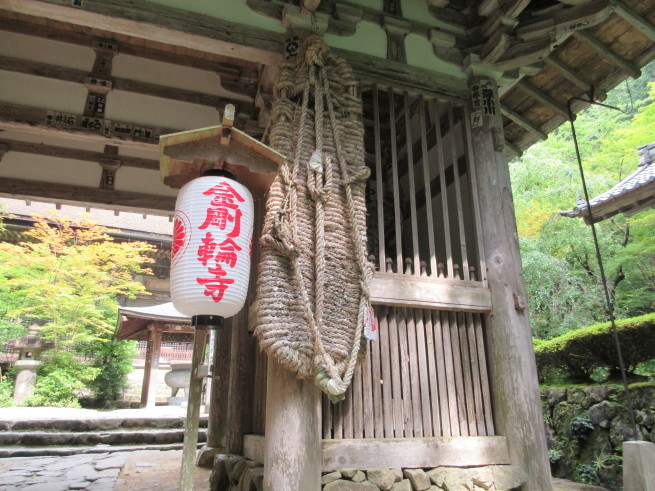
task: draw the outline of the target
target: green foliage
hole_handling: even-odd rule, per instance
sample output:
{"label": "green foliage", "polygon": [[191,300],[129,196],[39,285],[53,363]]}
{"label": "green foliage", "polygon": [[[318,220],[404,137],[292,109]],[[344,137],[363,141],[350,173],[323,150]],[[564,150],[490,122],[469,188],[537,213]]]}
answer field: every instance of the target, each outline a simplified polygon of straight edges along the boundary
{"label": "green foliage", "polygon": [[[135,274],[150,274],[145,265],[153,261],[147,256],[154,247],[142,242],[115,242],[109,234],[110,230],[89,222],[74,222],[54,215],[47,219],[34,215],[35,224],[33,229],[26,233],[28,239],[18,244],[0,243],[0,342],[25,334],[27,326],[35,323],[40,326],[39,335],[53,341],[55,349],[39,375],[34,394],[27,403],[31,405],[76,406],[83,391],[95,390],[100,403],[120,393],[131,368],[132,343],[116,345],[113,340],[118,306],[117,295],[133,298],[137,293],[145,293],[143,284],[132,280]],[[75,358],[75,354],[96,360],[91,365],[81,363]]]}
{"label": "green foliage", "polygon": [[13,406],[13,389],[14,385],[12,377],[4,375],[0,383],[0,408]]}
{"label": "green foliage", "polygon": [[599,479],[598,471],[595,465],[591,464],[582,464],[577,467],[574,473],[573,477],[576,482],[587,484],[594,485],[600,484]]}
{"label": "green foliage", "polygon": [[[565,124],[551,133],[547,140],[529,148],[522,157],[509,163],[533,336],[543,339],[549,339],[573,329],[607,319],[605,300],[590,229],[582,219],[562,218],[557,212],[573,208],[582,191],[570,126]],[[637,147],[655,141],[655,85],[648,83],[655,80],[655,63],[644,68],[644,76],[638,80],[623,84],[609,94],[605,103],[618,107],[622,112],[592,105],[577,117],[576,130],[590,195],[594,196],[607,190],[636,169],[638,158]],[[655,311],[655,243],[652,239],[655,228],[655,209],[639,213],[630,219],[618,215],[596,225],[606,272],[618,317],[631,317]]]}
{"label": "green foliage", "polygon": [[123,341],[121,342],[111,342],[99,344],[95,356],[93,364],[98,370],[98,374],[91,383],[90,388],[94,390],[96,402],[101,405],[107,402],[116,400],[120,397],[127,382],[127,376],[133,370],[132,361],[137,352],[136,341]]}
{"label": "green foliage", "polygon": [[582,435],[587,433],[593,430],[593,425],[588,417],[582,416],[576,416],[570,421],[569,425],[572,433],[578,435]]}
{"label": "green foliage", "polygon": [[[553,373],[559,371],[565,373],[571,380],[591,380],[591,375],[600,367],[607,367],[611,373],[616,374],[619,369],[610,323],[604,322],[576,330],[542,343],[535,350],[538,368],[542,380],[553,379]],[[652,361],[655,351],[655,313],[616,321],[617,333],[621,345],[624,362],[628,373],[634,374],[639,364]]]}
{"label": "green foliage", "polygon": [[85,386],[94,380],[100,369],[88,365],[77,360],[73,353],[65,351],[52,351],[45,360],[38,373],[34,394],[25,401],[24,405],[31,406],[74,407],[80,407],[78,400]]}

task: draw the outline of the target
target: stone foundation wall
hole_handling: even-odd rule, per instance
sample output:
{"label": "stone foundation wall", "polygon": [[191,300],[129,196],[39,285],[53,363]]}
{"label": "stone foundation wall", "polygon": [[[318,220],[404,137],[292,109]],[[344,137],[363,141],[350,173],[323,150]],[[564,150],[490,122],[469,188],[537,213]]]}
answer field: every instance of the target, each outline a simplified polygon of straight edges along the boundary
{"label": "stone foundation wall", "polygon": [[637,427],[633,426],[627,409],[628,405],[623,388],[616,386],[599,386],[546,389],[541,393],[549,453],[553,475],[589,484],[600,485],[612,490],[619,490],[622,486],[622,442],[629,440],[642,440],[655,442],[654,420],[655,412],[655,384],[636,384],[630,387],[631,401],[635,411]]}
{"label": "stone foundation wall", "polygon": [[[504,491],[516,488],[526,481],[525,473],[520,467],[505,465],[507,466],[490,466],[466,468],[440,467],[429,469],[415,469],[405,468],[364,470],[346,469],[322,474],[322,489],[326,491],[375,491],[380,490],[405,491],[442,490],[446,491],[463,490],[479,490]],[[215,457],[210,482],[210,490],[215,491],[237,490],[256,491],[263,490],[263,465],[240,456],[220,454]]]}

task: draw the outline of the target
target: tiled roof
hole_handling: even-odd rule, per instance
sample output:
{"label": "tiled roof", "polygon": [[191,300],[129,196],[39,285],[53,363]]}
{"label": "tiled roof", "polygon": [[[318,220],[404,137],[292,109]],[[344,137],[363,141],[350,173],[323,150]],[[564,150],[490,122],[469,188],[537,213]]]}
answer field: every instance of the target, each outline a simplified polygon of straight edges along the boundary
{"label": "tiled roof", "polygon": [[[640,161],[638,165],[637,170],[607,191],[591,199],[590,203],[593,215],[600,207],[604,208],[610,206],[613,202],[650,184],[655,182],[655,143],[639,147]],[[587,216],[587,204],[583,201],[579,200],[577,206],[570,210],[560,212],[561,216],[574,217]],[[620,212],[628,211],[629,205],[627,209],[625,202],[620,210],[616,210],[614,214]],[[632,205],[637,207],[640,203],[635,201]],[[602,218],[600,216],[593,218]]]}

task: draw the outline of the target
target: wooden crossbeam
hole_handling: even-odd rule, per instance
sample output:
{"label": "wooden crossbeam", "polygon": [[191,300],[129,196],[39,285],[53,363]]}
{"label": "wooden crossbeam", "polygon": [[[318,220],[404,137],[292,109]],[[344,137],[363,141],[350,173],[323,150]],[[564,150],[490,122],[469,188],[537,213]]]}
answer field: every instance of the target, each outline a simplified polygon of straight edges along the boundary
{"label": "wooden crossbeam", "polygon": [[[257,83],[257,65],[246,61],[215,55],[208,56],[205,52],[187,49],[182,53],[175,52],[174,46],[161,43],[156,47],[135,42],[133,38],[115,35],[120,41],[120,53],[156,61],[190,67],[216,73],[220,79],[220,85],[231,92],[245,96],[252,97],[256,89]],[[47,26],[31,23],[25,20],[9,19],[1,16],[7,12],[0,10],[0,30],[19,33],[67,43],[90,48],[94,48],[96,41],[94,37],[77,33],[63,27],[64,23],[57,23],[50,21]]]}
{"label": "wooden crossbeam", "polygon": [[516,157],[520,157],[523,153],[523,151],[516,145],[512,142],[505,140],[505,145],[506,149],[510,150],[511,153]]}
{"label": "wooden crossbeam", "polygon": [[[79,141],[88,141],[106,144],[112,141],[119,142],[121,146],[154,150],[158,149],[158,135],[179,132],[181,128],[174,129],[145,127],[130,123],[95,119],[76,114],[64,113],[26,106],[4,103],[0,103],[0,130],[15,130],[28,133],[54,136],[59,135],[65,135]],[[88,127],[89,121],[98,125],[92,128]],[[61,122],[57,122],[58,116],[61,116]]]}
{"label": "wooden crossbeam", "polygon": [[[223,107],[227,104],[234,104],[237,108],[239,117],[250,119],[256,111],[252,103],[229,99],[211,94],[176,88],[134,80],[122,78],[111,77],[111,81],[113,90],[118,90],[174,100],[213,107],[218,109]],[[86,71],[4,56],[0,56],[0,69],[8,71],[49,78],[75,83],[86,84],[88,77]]]}
{"label": "wooden crossbeam", "polygon": [[618,67],[632,78],[639,78],[641,75],[641,70],[633,63],[627,60],[613,51],[606,45],[595,37],[586,31],[578,31],[573,34],[573,37],[595,51],[603,57]]}
{"label": "wooden crossbeam", "polygon": [[[282,62],[283,42],[282,34],[246,25],[239,24],[150,2],[135,4],[130,0],[85,1],[82,8],[70,8],[70,0],[0,0],[0,10],[4,9],[10,13],[52,19],[66,19],[66,23],[102,32],[109,30],[120,35],[176,47],[269,65],[277,65]],[[461,102],[467,98],[467,92],[461,78],[356,52],[334,48],[333,52],[346,59],[361,80],[387,86],[392,85],[403,90],[408,90],[413,94],[421,94]],[[425,24],[425,36],[430,33]]]}
{"label": "wooden crossbeam", "polygon": [[[544,63],[556,70],[586,93],[590,93],[593,84],[585,77],[553,55],[551,55],[544,60]],[[607,96],[606,92],[593,86],[595,98],[599,101],[605,100]]]}
{"label": "wooden crossbeam", "polygon": [[521,115],[513,111],[506,106],[501,103],[501,113],[520,126],[526,130],[529,131],[538,137],[539,139],[544,140],[547,138],[547,134],[531,122]]}
{"label": "wooden crossbeam", "polygon": [[548,107],[556,113],[562,116],[566,119],[568,119],[568,109],[549,95],[546,94],[525,80],[521,80],[515,85],[523,91],[542,104]]}
{"label": "wooden crossbeam", "polygon": [[106,206],[114,210],[168,216],[173,216],[176,198],[159,195],[150,195],[142,193],[101,189],[94,187],[77,186],[22,179],[0,177],[0,195],[18,199],[28,199],[54,201],[58,203],[76,206],[87,206],[90,202],[99,207]]}
{"label": "wooden crossbeam", "polygon": [[620,0],[612,0],[611,4],[615,12],[626,21],[641,32],[652,41],[655,41],[655,26],[649,21],[641,15],[626,5]]}
{"label": "wooden crossbeam", "polygon": [[[106,158],[106,154],[101,152],[95,152],[81,149],[26,142],[15,140],[0,139],[0,146],[6,145],[9,152],[10,151],[74,160],[100,163],[102,159]],[[116,158],[122,166],[153,170],[159,170],[159,161],[156,160],[117,155]]]}

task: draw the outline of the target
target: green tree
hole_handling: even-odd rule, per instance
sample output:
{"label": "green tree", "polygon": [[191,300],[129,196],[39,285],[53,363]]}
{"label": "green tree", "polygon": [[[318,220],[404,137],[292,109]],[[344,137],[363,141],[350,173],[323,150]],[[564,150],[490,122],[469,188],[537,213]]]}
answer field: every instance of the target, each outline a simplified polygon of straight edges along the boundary
{"label": "green tree", "polygon": [[[83,386],[95,389],[99,398],[103,400],[116,395],[125,381],[126,371],[131,370],[132,342],[126,346],[115,344],[114,339],[119,294],[133,299],[137,293],[145,293],[144,285],[133,280],[135,274],[150,274],[146,264],[153,262],[148,256],[155,248],[143,242],[116,242],[110,234],[111,230],[88,221],[76,222],[54,215],[48,218],[34,216],[35,226],[26,233],[26,240],[18,244],[0,243],[0,329],[4,338],[14,336],[16,331],[35,323],[40,326],[39,335],[53,341],[55,347],[47,357],[31,404],[44,405],[51,396],[52,402],[61,405],[75,405],[75,396]],[[93,363],[79,363],[73,355],[95,359]],[[71,355],[61,354],[66,350]]]}

